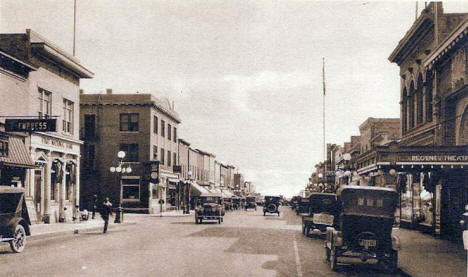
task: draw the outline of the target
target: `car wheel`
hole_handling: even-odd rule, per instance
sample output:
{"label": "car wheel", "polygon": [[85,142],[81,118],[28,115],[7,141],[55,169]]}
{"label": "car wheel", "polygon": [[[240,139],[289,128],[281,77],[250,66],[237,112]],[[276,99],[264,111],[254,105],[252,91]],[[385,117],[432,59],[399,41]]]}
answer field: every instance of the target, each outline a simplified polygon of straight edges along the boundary
{"label": "car wheel", "polygon": [[332,249],[330,251],[330,267],[332,271],[337,271],[337,257],[336,248],[332,246]]}
{"label": "car wheel", "polygon": [[13,252],[18,253],[22,252],[24,250],[26,243],[26,233],[24,228],[21,224],[17,224],[14,230],[13,239],[14,240],[10,241],[10,246]]}
{"label": "car wheel", "polygon": [[305,236],[308,237],[309,237],[310,230],[310,226],[307,224],[305,228]]}
{"label": "car wheel", "polygon": [[202,218],[199,218],[199,224],[202,224]]}

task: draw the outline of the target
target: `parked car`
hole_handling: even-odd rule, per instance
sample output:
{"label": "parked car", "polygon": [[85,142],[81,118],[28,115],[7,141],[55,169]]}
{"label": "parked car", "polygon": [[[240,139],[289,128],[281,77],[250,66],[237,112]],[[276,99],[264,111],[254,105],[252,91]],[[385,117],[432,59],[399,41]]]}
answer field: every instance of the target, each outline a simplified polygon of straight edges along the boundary
{"label": "parked car", "polygon": [[241,208],[241,198],[237,196],[233,196],[232,198],[233,208],[235,210],[237,210]]}
{"label": "parked car", "polygon": [[312,230],[312,234],[319,235],[326,234],[326,227],[333,227],[337,228],[337,222],[341,208],[336,194],[328,193],[312,193],[309,197],[309,210],[308,214],[302,217],[302,231],[305,236],[308,236]]}
{"label": "parked car", "polygon": [[234,210],[233,209],[232,197],[227,197],[223,198],[224,207],[226,211],[230,210]]}
{"label": "parked car", "polygon": [[256,200],[255,196],[247,196],[246,199],[246,203],[245,207],[246,211],[248,209],[253,209],[257,210],[256,205]]}
{"label": "parked car", "polygon": [[296,206],[296,214],[298,215],[306,213],[308,213],[309,209],[309,198],[305,197],[300,197]]}
{"label": "parked car", "polygon": [[278,196],[265,196],[265,203],[263,207],[263,212],[265,217],[266,213],[272,213],[270,214],[277,213],[279,217],[280,216],[279,205],[280,197]]}
{"label": "parked car", "polygon": [[26,237],[31,235],[29,226],[31,225],[24,197],[24,189],[20,188],[5,186],[0,186],[0,237],[2,242],[9,242],[12,252],[18,253],[22,252],[26,245]]}
{"label": "parked car", "polygon": [[216,194],[201,194],[199,198],[195,213],[195,224],[201,224],[205,220],[213,220],[218,221],[219,225],[223,221],[223,217],[225,214],[224,205],[222,201],[222,197],[221,194]]}
{"label": "parked car", "polygon": [[378,187],[352,186],[347,186],[337,191],[337,194],[342,204],[342,211],[339,217],[339,230],[329,226],[326,231],[327,236],[325,249],[326,255],[326,259],[330,264],[332,270],[336,270],[339,257],[357,258],[364,262],[371,259],[377,260],[379,264],[385,266],[388,271],[393,272],[397,269],[398,263],[398,252],[400,245],[398,237],[392,235],[392,228],[394,221],[394,214],[397,206],[398,194],[394,189]]}

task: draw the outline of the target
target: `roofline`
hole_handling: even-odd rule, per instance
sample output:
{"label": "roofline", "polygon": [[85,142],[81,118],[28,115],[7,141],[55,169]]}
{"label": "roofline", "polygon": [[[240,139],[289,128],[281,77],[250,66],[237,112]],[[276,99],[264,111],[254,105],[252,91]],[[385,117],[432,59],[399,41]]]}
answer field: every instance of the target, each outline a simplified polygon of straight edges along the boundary
{"label": "roofline", "polygon": [[81,78],[93,78],[95,74],[83,66],[77,58],[71,55],[64,50],[59,47],[46,39],[37,33],[30,29],[26,29],[26,32],[29,37],[31,48],[37,48],[44,52],[47,56],[53,59],[53,60],[61,63],[70,70],[77,74]]}
{"label": "roofline", "polygon": [[424,67],[428,67],[438,61],[444,54],[448,52],[449,48],[453,46],[464,36],[468,33],[468,15],[447,37],[443,42],[439,44],[437,48],[432,51],[430,55],[427,57],[423,63]]}
{"label": "roofline", "polygon": [[31,65],[16,58],[10,55],[3,51],[0,51],[0,55],[4,55],[6,57],[15,61],[28,68],[32,71],[34,70],[35,72],[37,69],[37,68]]}

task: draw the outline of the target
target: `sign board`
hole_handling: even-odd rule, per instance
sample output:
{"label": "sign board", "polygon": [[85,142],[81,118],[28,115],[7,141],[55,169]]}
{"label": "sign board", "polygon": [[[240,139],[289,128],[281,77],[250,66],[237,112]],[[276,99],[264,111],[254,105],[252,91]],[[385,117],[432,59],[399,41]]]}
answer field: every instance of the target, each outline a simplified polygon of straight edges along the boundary
{"label": "sign board", "polygon": [[439,155],[435,154],[437,155],[402,155],[398,156],[398,161],[401,162],[468,162],[468,155],[459,155],[455,154],[451,155]]}
{"label": "sign board", "polygon": [[44,132],[56,132],[56,119],[5,119],[5,132],[31,132],[35,131]]}

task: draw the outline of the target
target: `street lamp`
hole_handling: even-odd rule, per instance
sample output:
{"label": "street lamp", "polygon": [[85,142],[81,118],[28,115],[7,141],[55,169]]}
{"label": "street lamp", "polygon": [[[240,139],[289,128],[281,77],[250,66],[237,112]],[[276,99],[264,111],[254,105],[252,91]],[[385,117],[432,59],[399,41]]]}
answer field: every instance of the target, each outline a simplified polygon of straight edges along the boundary
{"label": "street lamp", "polygon": [[122,206],[122,189],[123,189],[121,181],[121,175],[127,173],[131,173],[132,171],[131,167],[130,166],[125,164],[123,160],[127,154],[123,151],[119,151],[117,154],[118,159],[119,157],[119,162],[117,166],[115,167],[113,166],[109,168],[110,172],[113,173],[117,172],[118,174],[119,193],[119,201],[114,222],[115,223],[121,223]]}

